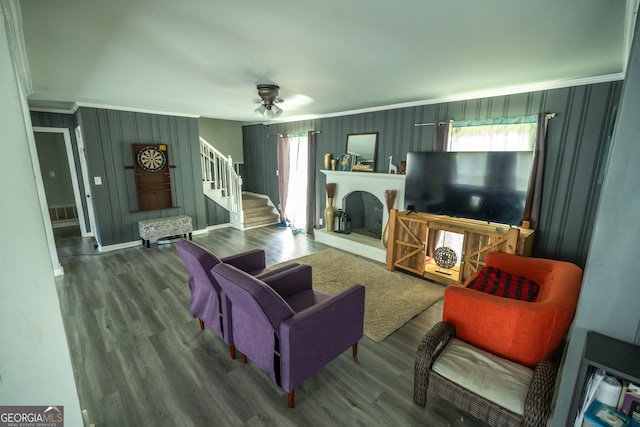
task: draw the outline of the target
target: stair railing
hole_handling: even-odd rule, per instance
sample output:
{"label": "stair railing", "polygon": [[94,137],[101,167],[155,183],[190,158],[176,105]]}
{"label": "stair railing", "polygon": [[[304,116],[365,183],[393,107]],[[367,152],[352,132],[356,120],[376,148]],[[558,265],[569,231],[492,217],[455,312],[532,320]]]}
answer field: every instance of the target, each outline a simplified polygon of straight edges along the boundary
{"label": "stair railing", "polygon": [[243,222],[242,191],[242,178],[238,174],[234,168],[231,156],[226,156],[216,149],[203,138],[200,136],[200,147],[202,174],[203,182],[210,184],[212,190],[219,190],[223,198],[228,198],[231,203],[228,204],[232,220],[235,214],[235,221]]}

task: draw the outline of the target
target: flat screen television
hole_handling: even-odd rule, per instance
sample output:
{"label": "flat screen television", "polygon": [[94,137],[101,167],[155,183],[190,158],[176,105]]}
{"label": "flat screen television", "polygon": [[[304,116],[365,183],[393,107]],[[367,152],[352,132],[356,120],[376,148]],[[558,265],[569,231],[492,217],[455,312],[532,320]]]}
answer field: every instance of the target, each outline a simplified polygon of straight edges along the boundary
{"label": "flat screen television", "polygon": [[523,217],[529,181],[533,155],[532,151],[518,152],[409,152],[407,157],[405,193],[405,208],[415,211],[513,225],[521,224]]}

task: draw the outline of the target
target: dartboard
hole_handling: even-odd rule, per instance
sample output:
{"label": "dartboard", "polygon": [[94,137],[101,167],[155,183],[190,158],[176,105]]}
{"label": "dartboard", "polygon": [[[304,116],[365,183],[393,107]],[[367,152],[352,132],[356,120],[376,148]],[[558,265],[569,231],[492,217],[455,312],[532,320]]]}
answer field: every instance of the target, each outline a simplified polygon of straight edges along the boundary
{"label": "dartboard", "polygon": [[436,263],[439,267],[448,269],[453,267],[456,263],[457,259],[456,253],[451,248],[442,246],[436,249],[434,254],[434,258]]}
{"label": "dartboard", "polygon": [[137,161],[139,166],[143,169],[149,172],[155,172],[161,170],[165,166],[166,162],[166,156],[164,152],[153,146],[141,148],[137,155]]}

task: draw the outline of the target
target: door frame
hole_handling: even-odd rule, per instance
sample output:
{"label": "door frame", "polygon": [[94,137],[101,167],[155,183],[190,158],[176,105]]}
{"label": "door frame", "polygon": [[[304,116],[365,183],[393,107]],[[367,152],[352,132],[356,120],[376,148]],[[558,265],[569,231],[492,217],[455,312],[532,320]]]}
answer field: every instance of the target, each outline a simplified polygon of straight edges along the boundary
{"label": "door frame", "polygon": [[75,129],[76,140],[80,163],[81,175],[85,191],[86,198],[87,214],[89,221],[90,229],[86,236],[95,237],[97,228],[97,224],[95,216],[95,212],[92,200],[92,195],[87,162],[86,150],[82,134],[81,127],[77,126]]}
{"label": "door frame", "polygon": [[[69,129],[65,128],[47,127],[43,127],[33,126],[34,138],[36,138],[35,133],[48,133],[61,134],[64,140],[68,165],[69,167],[76,208],[78,215],[78,219],[82,236],[85,237],[91,236],[86,226],[85,213],[82,204],[82,197],[79,186],[77,170],[76,168],[72,146]],[[47,215],[47,217],[50,223],[50,219]]]}

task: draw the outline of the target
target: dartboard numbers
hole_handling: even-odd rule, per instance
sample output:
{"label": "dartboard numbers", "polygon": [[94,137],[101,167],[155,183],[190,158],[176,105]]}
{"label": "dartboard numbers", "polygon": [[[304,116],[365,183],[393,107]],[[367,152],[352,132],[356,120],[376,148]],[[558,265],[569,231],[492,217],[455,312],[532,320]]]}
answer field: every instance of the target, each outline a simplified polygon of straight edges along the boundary
{"label": "dartboard numbers", "polygon": [[164,168],[166,164],[166,156],[164,152],[158,147],[152,146],[148,146],[140,149],[137,154],[137,162],[140,168],[146,171],[151,172],[156,172]]}

